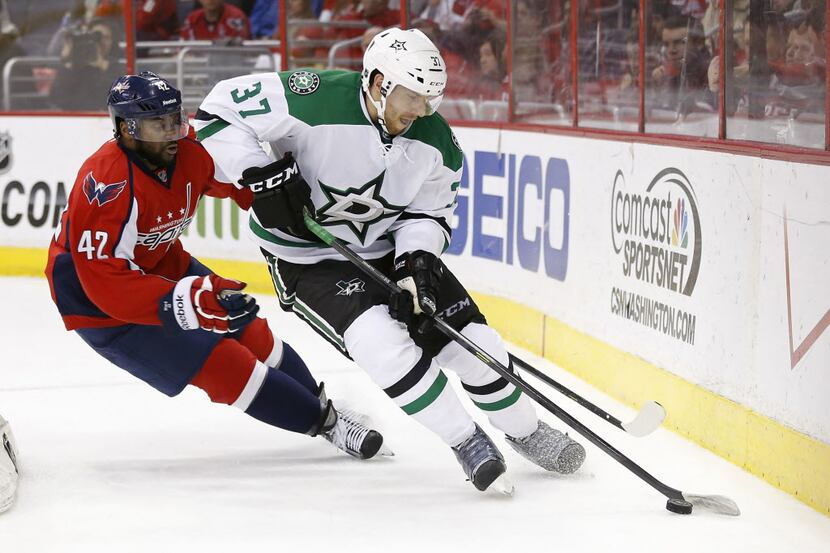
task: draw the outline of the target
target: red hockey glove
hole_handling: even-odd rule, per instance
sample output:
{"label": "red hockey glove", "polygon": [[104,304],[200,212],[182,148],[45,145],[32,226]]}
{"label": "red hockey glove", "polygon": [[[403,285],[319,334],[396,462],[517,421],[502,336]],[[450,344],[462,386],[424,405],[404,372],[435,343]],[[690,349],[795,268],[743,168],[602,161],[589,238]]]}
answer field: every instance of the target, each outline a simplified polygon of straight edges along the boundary
{"label": "red hockey glove", "polygon": [[216,333],[232,333],[238,331],[254,319],[259,309],[254,298],[240,291],[246,287],[245,283],[211,274],[203,277],[185,277],[178,282],[172,294],[172,309],[177,323],[184,330],[199,328]]}

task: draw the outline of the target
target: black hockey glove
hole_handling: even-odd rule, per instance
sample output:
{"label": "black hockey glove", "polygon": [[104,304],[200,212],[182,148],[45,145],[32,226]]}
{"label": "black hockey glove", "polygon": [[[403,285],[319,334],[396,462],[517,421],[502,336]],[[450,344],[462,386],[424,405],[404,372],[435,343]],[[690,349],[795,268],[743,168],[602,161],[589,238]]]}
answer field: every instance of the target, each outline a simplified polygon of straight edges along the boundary
{"label": "black hockey glove", "polygon": [[316,214],[311,198],[310,187],[300,173],[299,168],[290,151],[281,159],[263,167],[251,167],[243,171],[242,178],[237,182],[242,186],[250,188],[254,195],[252,207],[260,223],[267,228],[276,228],[305,239],[314,239],[314,235],[305,226],[302,208],[307,207],[312,216]]}
{"label": "black hockey glove", "polygon": [[417,322],[417,329],[419,333],[426,333],[432,326],[432,316],[436,312],[441,279],[443,275],[443,264],[434,254],[420,250],[404,253],[396,258],[392,278],[401,287],[401,292],[391,293],[389,301],[389,309],[391,316],[397,320],[406,324]]}

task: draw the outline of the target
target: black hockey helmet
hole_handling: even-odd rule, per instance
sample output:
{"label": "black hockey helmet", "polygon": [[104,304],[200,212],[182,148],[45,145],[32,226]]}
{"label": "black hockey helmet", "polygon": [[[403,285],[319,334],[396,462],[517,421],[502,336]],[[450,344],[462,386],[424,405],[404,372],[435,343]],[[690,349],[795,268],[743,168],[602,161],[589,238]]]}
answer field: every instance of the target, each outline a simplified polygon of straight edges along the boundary
{"label": "black hockey helmet", "polygon": [[170,82],[154,73],[148,71],[144,71],[136,75],[124,75],[115,80],[110,89],[107,102],[116,137],[119,137],[118,120],[124,120],[128,126],[128,133],[137,140],[153,142],[163,142],[180,139],[187,135],[189,128],[187,117],[182,106],[181,93]]}

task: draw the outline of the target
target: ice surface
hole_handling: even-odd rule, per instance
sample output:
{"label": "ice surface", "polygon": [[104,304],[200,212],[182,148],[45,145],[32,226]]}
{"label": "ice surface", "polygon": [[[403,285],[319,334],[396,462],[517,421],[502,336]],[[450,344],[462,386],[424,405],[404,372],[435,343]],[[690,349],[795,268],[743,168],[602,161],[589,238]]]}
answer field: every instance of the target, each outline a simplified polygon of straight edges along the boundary
{"label": "ice surface", "polygon": [[[44,279],[0,278],[4,290],[0,323],[0,412],[11,422],[18,442],[22,472],[17,505],[0,517],[0,553],[186,552],[269,551],[290,551],[312,546],[316,551],[473,552],[498,550],[568,552],[682,552],[823,553],[830,550],[830,519],[707,451],[661,428],[646,438],[629,437],[552,391],[549,396],[665,483],[688,493],[723,494],[735,499],[743,512],[737,519],[697,511],[686,517],[665,511],[665,498],[589,443],[585,466],[571,477],[548,474],[520,459],[464,396],[463,400],[500,446],[517,489],[513,498],[477,492],[465,479],[449,448],[403,413],[359,370],[297,319],[280,311],[273,296],[258,297],[274,331],[294,346],[326,385],[331,397],[371,414],[397,456],[361,462],[337,451],[324,441],[273,429],[229,407],[212,405],[199,390],[188,390],[175,399],[165,397],[98,357],[73,333],[64,332]],[[530,362],[625,421],[635,414],[552,365],[522,352]],[[563,425],[546,412],[542,418],[559,428]]]}

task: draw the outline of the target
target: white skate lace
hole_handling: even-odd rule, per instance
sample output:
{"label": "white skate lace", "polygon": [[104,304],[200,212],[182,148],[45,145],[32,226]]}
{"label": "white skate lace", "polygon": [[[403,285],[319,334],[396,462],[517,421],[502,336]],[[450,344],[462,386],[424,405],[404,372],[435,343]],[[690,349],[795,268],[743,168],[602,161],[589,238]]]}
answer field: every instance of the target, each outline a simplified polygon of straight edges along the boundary
{"label": "white skate lace", "polygon": [[356,412],[344,409],[345,410],[338,410],[338,420],[335,426],[330,433],[332,443],[338,447],[352,454],[359,454],[362,443],[370,430],[363,422],[364,417]]}

